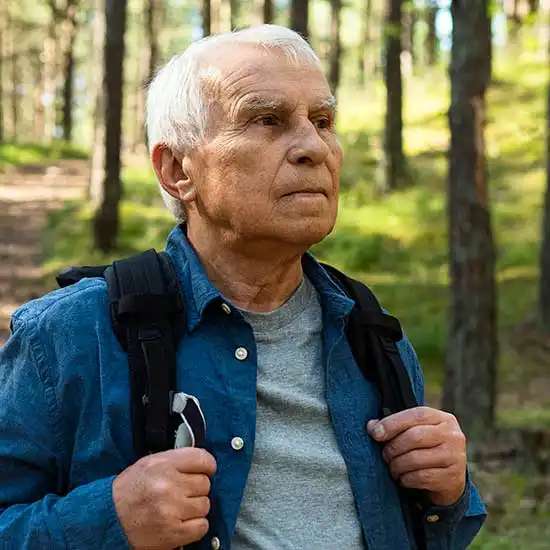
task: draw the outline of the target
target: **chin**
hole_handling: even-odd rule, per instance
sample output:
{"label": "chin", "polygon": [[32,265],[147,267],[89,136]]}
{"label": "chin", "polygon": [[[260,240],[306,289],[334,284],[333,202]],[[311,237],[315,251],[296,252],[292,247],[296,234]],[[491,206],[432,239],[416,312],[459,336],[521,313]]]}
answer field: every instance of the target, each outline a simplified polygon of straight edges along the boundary
{"label": "chin", "polygon": [[319,219],[304,219],[296,223],[290,223],[284,228],[285,240],[290,243],[303,247],[305,250],[323,240],[326,236],[332,232],[335,224],[335,220]]}

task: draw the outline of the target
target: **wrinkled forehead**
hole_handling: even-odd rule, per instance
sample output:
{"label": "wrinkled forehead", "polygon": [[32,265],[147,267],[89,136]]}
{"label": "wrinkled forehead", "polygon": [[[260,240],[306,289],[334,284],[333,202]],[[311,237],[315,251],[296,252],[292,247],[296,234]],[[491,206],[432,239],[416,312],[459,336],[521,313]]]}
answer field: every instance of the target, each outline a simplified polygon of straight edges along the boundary
{"label": "wrinkled forehead", "polygon": [[315,60],[297,56],[275,47],[266,47],[253,44],[230,44],[221,51],[209,54],[202,59],[199,73],[203,98],[207,101],[221,104],[225,111],[229,110],[244,97],[251,96],[268,101],[280,101],[283,97],[291,101],[296,100],[309,101],[330,104],[334,101],[325,77],[320,65]]}

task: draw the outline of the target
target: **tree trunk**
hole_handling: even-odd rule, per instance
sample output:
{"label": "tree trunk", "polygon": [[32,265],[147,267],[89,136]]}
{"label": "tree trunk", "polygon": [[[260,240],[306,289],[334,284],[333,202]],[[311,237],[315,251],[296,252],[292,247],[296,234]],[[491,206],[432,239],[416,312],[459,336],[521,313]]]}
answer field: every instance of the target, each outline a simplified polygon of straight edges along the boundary
{"label": "tree trunk", "polygon": [[123,70],[127,5],[127,0],[106,0],[105,9],[105,15],[106,27],[104,53],[105,118],[105,177],[103,183],[103,199],[95,216],[93,226],[95,247],[103,252],[108,252],[116,246],[119,222],[119,204],[122,194],[122,186],[120,178],[121,168],[121,128],[123,105]]}
{"label": "tree trunk", "polygon": [[230,29],[233,30],[238,27],[239,21],[239,0],[229,0],[230,14]]}
{"label": "tree trunk", "polygon": [[263,22],[266,24],[272,24],[274,20],[274,7],[273,0],[264,0],[263,5]]}
{"label": "tree trunk", "polygon": [[202,0],[202,33],[203,37],[209,36],[211,33],[211,5],[210,0]]}
{"label": "tree trunk", "polygon": [[429,66],[433,66],[437,63],[439,48],[438,40],[436,30],[436,20],[438,11],[438,7],[429,3],[426,9],[426,16],[427,32],[425,45],[426,51],[426,61]]}
{"label": "tree trunk", "polygon": [[340,80],[340,73],[342,49],[340,33],[341,21],[341,0],[330,0],[331,10],[331,26],[330,47],[329,70],[329,83],[333,94],[336,96],[338,91]]}
{"label": "tree trunk", "polygon": [[308,25],[309,17],[309,0],[291,0],[290,7],[290,28],[299,33],[304,39],[309,40],[309,35]]}
{"label": "tree trunk", "polygon": [[139,136],[135,145],[146,145],[147,139],[145,124],[146,99],[147,87],[154,77],[157,66],[159,62],[159,54],[160,8],[158,0],[145,0],[144,13],[145,11],[145,24],[146,44],[141,50],[141,54],[139,62],[140,73],[139,80],[140,80],[137,98],[137,112],[136,123],[137,131],[135,135]]}
{"label": "tree trunk", "polygon": [[52,13],[50,21],[48,25],[48,32],[47,37],[44,41],[43,61],[44,81],[44,117],[45,121],[44,128],[44,138],[48,141],[52,139],[55,135],[57,114],[56,110],[57,88],[57,47],[56,24],[56,14]]}
{"label": "tree trunk", "polygon": [[372,53],[369,51],[371,43],[372,6],[373,4],[373,0],[365,0],[365,8],[364,15],[362,19],[361,40],[360,39],[359,53],[358,80],[360,86],[365,87],[366,85],[366,73],[371,71],[373,67],[369,60]]}
{"label": "tree trunk", "polygon": [[[546,132],[546,186],[544,204],[542,231],[542,240],[540,254],[540,270],[539,293],[539,309],[541,322],[545,330],[550,332],[550,76],[547,88],[547,109]],[[549,55],[550,53],[550,43],[549,46]]]}
{"label": "tree trunk", "polygon": [[67,0],[65,19],[63,23],[62,39],[63,65],[63,89],[62,118],[63,136],[65,141],[72,142],[73,122],[73,101],[74,79],[74,68],[75,64],[74,55],[74,46],[76,37],[77,23],[76,17],[77,13],[77,0]]}
{"label": "tree trunk", "polygon": [[4,97],[3,74],[4,58],[6,54],[4,47],[5,33],[4,27],[4,23],[5,17],[7,20],[3,4],[0,7],[0,144],[4,143],[5,130],[4,103]]}
{"label": "tree trunk", "polygon": [[8,19],[8,27],[10,30],[10,35],[11,71],[11,99],[12,129],[11,138],[13,142],[17,142],[19,135],[19,56],[16,45],[17,23],[12,19]]}
{"label": "tree trunk", "polygon": [[529,10],[529,14],[531,15],[535,15],[538,13],[540,5],[540,0],[528,0]]}
{"label": "tree trunk", "polygon": [[497,338],[495,268],[495,254],[488,194],[488,180],[484,133],[486,119],[485,94],[491,78],[491,34],[488,1],[470,0],[454,0],[451,7],[453,22],[451,63],[450,67],[451,89],[451,104],[449,112],[449,123],[451,135],[448,200],[449,222],[451,305],[444,388],[443,408],[456,414],[471,442],[479,442],[490,433],[494,425],[497,357],[498,353]]}
{"label": "tree trunk", "polygon": [[93,38],[93,66],[97,68],[92,75],[93,85],[93,101],[94,109],[93,120],[94,124],[93,133],[93,141],[88,192],[88,198],[91,202],[94,210],[98,209],[103,199],[103,190],[105,147],[105,126],[104,89],[103,85],[104,73],[105,18],[105,0],[94,0]]}
{"label": "tree trunk", "polygon": [[403,0],[389,0],[389,4],[386,19],[385,30],[385,67],[386,107],[384,141],[384,180],[379,186],[382,193],[395,189],[403,183],[406,169],[403,148],[403,88],[401,67],[402,37],[402,8]]}
{"label": "tree trunk", "polygon": [[147,81],[142,84],[147,85],[153,79],[159,58],[159,39],[158,10],[158,0],[147,0],[146,7],[146,33],[148,40],[148,54]]}
{"label": "tree trunk", "polygon": [[414,5],[412,1],[404,2],[404,32],[403,49],[408,55],[411,68],[415,61],[415,30],[417,19],[417,13]]}

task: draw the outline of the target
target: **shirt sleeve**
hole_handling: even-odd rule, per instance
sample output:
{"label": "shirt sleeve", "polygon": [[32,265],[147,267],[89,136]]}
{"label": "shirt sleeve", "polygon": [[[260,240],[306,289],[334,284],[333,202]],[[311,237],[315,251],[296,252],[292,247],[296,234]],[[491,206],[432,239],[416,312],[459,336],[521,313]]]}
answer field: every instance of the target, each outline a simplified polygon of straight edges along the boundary
{"label": "shirt sleeve", "polygon": [[69,445],[64,440],[59,411],[42,352],[35,334],[35,323],[29,322],[19,326],[0,350],[0,540],[10,541],[10,547],[25,550],[41,548],[88,550],[102,548],[125,549],[130,548],[117,516],[112,497],[112,477],[101,479],[66,492]]}
{"label": "shirt sleeve", "polygon": [[[485,520],[487,512],[475,484],[470,480],[469,468],[467,472],[466,488],[461,498],[454,504],[450,506],[431,506],[424,511],[422,518],[424,531],[426,536],[427,550],[464,550],[468,547],[481,528]],[[398,344],[399,352],[408,371],[413,389],[419,404],[424,404],[424,377],[416,354],[406,335]]]}

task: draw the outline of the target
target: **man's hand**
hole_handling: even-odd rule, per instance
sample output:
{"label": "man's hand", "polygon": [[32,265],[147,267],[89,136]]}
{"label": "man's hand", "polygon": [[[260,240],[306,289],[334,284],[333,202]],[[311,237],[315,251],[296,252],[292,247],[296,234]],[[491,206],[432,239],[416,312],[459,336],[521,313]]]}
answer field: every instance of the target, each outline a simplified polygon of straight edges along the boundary
{"label": "man's hand", "polygon": [[403,487],[428,490],[434,504],[445,506],[454,504],[462,496],[466,481],[466,439],[455,417],[445,412],[427,407],[417,407],[394,414],[381,420],[372,420],[367,424],[368,432],[375,440],[384,444],[383,457],[389,467],[392,477],[400,482]]}
{"label": "man's hand", "polygon": [[206,517],[210,509],[210,501],[208,497],[211,485],[210,480],[216,469],[216,463],[212,455],[202,449],[192,448],[181,448],[151,455],[141,459],[118,475],[113,482],[113,499],[121,524],[130,544],[134,550],[170,550],[199,540],[205,536],[209,527]]}

